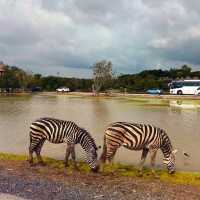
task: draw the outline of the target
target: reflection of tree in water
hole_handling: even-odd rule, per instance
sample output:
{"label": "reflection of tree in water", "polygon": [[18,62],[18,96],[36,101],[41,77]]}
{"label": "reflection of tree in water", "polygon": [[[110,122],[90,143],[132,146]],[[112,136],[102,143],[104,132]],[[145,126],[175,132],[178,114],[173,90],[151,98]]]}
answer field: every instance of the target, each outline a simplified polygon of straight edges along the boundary
{"label": "reflection of tree in water", "polygon": [[180,114],[184,111],[178,107],[170,107],[170,111],[173,113],[177,113]]}
{"label": "reflection of tree in water", "polygon": [[183,102],[182,100],[172,100],[174,101],[170,101],[170,111],[174,112],[175,113],[181,113],[183,111],[180,106],[184,103]]}
{"label": "reflection of tree in water", "polygon": [[182,100],[178,100],[175,102],[179,105],[182,105],[183,100],[182,102]]}
{"label": "reflection of tree in water", "polygon": [[98,98],[96,99],[95,97],[95,99],[91,101],[91,108],[92,106],[94,116],[93,119],[90,120],[95,120],[96,123],[96,118],[98,121],[99,119],[101,123],[102,123],[110,121],[110,115],[109,110],[107,106],[108,106],[106,101],[103,100]]}
{"label": "reflection of tree in water", "polygon": [[102,140],[103,134],[104,131],[106,126],[111,122],[112,122],[112,120],[110,116],[110,109],[107,107],[109,106],[107,101],[98,98],[94,98],[91,102],[92,113],[93,115],[90,120],[91,120],[91,126],[94,131],[95,131],[95,135],[98,140],[97,142],[98,144],[102,143],[102,141],[99,142],[100,138]]}

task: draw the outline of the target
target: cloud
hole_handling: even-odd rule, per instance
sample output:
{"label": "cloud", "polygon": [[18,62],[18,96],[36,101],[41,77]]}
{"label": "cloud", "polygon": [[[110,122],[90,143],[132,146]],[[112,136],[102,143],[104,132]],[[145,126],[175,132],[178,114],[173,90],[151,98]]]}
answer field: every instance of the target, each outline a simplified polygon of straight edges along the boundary
{"label": "cloud", "polygon": [[114,71],[121,73],[134,73],[145,69],[149,69],[153,68],[159,64],[162,68],[167,68],[185,63],[189,64],[197,70],[200,63],[199,55],[200,27],[200,3],[194,0],[190,1],[182,0],[167,1],[153,0],[137,0],[133,1],[123,0],[116,1],[112,0],[108,1],[104,0],[100,1],[86,0],[62,0],[58,1],[50,0],[28,0],[24,1],[8,0],[1,0],[0,3],[0,59],[9,64],[21,66],[34,72],[40,72],[46,74],[50,74],[59,70],[64,74],[65,68],[68,76],[76,76],[75,71],[80,76],[79,70],[84,71],[84,76],[90,76],[90,66],[97,61],[103,59],[108,59],[112,61],[114,66]]}

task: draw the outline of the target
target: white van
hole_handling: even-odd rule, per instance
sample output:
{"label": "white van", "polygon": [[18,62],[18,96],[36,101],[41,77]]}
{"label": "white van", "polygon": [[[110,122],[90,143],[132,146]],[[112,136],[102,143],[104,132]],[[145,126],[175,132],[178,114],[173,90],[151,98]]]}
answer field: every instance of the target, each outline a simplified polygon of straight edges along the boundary
{"label": "white van", "polygon": [[59,87],[61,88],[57,88],[56,91],[59,92],[70,92],[70,89],[66,87]]}

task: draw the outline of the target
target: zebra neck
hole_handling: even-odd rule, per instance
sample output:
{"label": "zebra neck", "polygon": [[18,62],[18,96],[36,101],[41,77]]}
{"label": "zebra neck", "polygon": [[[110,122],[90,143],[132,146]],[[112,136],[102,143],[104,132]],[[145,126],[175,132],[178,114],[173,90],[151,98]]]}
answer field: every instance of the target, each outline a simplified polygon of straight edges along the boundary
{"label": "zebra neck", "polygon": [[163,140],[161,146],[161,150],[164,156],[164,158],[169,158],[172,152],[172,146],[168,136],[165,134],[163,134],[163,138],[162,136]]}
{"label": "zebra neck", "polygon": [[163,148],[165,147],[161,148],[161,150],[164,156],[164,158],[169,158],[172,152],[172,150],[167,147]]}
{"label": "zebra neck", "polygon": [[92,148],[92,145],[88,145],[82,144],[80,142],[81,147],[83,148],[86,153],[89,153]]}
{"label": "zebra neck", "polygon": [[94,145],[93,145],[91,136],[86,133],[87,132],[82,132],[79,142],[83,149],[87,152],[89,152],[93,147],[94,149]]}

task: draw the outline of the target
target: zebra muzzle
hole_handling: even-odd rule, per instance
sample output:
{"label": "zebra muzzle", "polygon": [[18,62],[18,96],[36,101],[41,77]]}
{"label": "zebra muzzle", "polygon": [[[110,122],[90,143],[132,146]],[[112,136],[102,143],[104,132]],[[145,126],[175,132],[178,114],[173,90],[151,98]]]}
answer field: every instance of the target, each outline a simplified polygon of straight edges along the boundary
{"label": "zebra muzzle", "polygon": [[91,168],[91,170],[92,172],[97,173],[99,170],[99,166],[94,167],[96,168]]}

